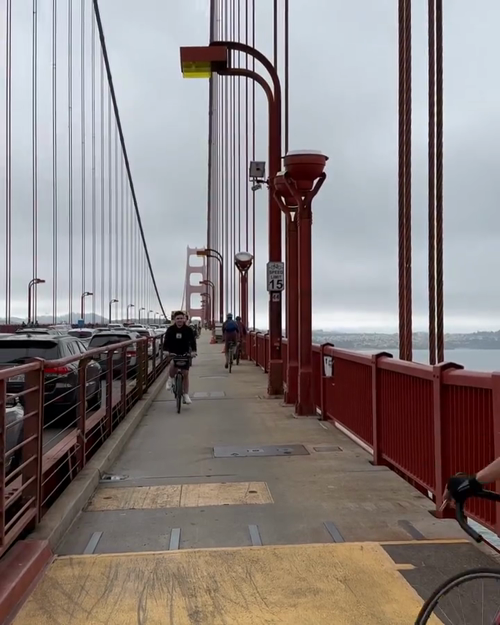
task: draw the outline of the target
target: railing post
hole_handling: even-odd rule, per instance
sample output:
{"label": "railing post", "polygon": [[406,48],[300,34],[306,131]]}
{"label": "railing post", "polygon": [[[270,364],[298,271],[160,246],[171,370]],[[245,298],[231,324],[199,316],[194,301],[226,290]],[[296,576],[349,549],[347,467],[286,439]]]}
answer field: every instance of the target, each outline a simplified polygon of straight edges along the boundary
{"label": "railing post", "polygon": [[[142,339],[136,342],[137,366],[137,377],[136,382],[138,399],[141,399],[144,393],[144,356],[143,341]],[[147,348],[146,350],[146,358],[147,356]]]}
{"label": "railing post", "polygon": [[29,462],[22,470],[22,480],[23,484],[34,478],[33,482],[27,486],[24,496],[35,498],[35,504],[37,511],[36,523],[40,522],[42,503],[42,469],[43,437],[42,433],[43,425],[43,412],[44,380],[43,363],[40,362],[39,368],[25,374],[25,390],[35,389],[34,392],[28,392],[25,396],[25,414],[33,414],[24,420],[24,440],[29,441],[23,446],[22,460],[23,464],[31,458],[35,458],[35,462]]}
{"label": "railing post", "polygon": [[463,366],[453,363],[443,363],[433,366],[433,412],[434,434],[434,461],[435,483],[435,491],[434,495],[436,507],[435,514],[436,518],[444,518],[452,515],[449,511],[439,511],[443,501],[443,496],[447,480],[451,476],[445,475],[445,466],[443,459],[446,453],[446,447],[447,443],[442,434],[443,400],[442,392],[443,380],[443,373],[448,370],[453,369],[463,369]]}
{"label": "railing post", "polygon": [[157,376],[157,369],[156,365],[157,355],[157,344],[156,342],[157,338],[153,336],[152,341],[152,372],[152,379],[155,380]]}
{"label": "railing post", "polygon": [[[321,370],[320,402],[321,420],[327,420],[326,395],[326,388],[327,380],[334,377],[334,361],[333,356],[325,356],[325,348],[328,347],[334,348],[334,344],[327,342],[320,345]],[[331,367],[328,372],[328,368],[326,358],[331,358]]]}
{"label": "railing post", "polygon": [[[496,458],[500,457],[500,372],[492,372],[492,402],[494,447],[494,457]],[[495,503],[495,533],[500,536],[500,502]],[[500,480],[497,480],[495,487],[496,493],[500,492]]]}
{"label": "railing post", "polygon": [[379,388],[380,380],[378,362],[381,357],[392,358],[392,354],[385,352],[380,352],[372,355],[371,359],[372,363],[372,383],[371,387],[372,403],[372,415],[373,423],[372,427],[373,435],[372,447],[373,451],[372,465],[383,465],[381,438],[382,428],[382,422],[381,415],[383,414],[381,405]]}
{"label": "railing post", "polygon": [[6,389],[7,383],[5,379],[1,379],[0,382],[0,451],[0,553],[5,543],[5,517],[6,489],[5,478],[6,474],[5,467],[6,437]]}
{"label": "railing post", "polygon": [[113,393],[114,367],[114,362],[113,358],[115,350],[111,349],[107,351],[106,390],[106,428],[108,437],[111,435],[112,431]]}
{"label": "railing post", "polygon": [[125,416],[127,411],[127,378],[128,374],[127,363],[127,347],[121,347],[122,367],[121,390],[121,412],[122,420]]}
{"label": "railing post", "polygon": [[86,423],[87,401],[86,394],[87,384],[87,366],[90,358],[83,357],[79,362],[78,367],[78,395],[77,418],[77,447],[76,451],[77,465],[80,471],[85,466],[86,462]]}

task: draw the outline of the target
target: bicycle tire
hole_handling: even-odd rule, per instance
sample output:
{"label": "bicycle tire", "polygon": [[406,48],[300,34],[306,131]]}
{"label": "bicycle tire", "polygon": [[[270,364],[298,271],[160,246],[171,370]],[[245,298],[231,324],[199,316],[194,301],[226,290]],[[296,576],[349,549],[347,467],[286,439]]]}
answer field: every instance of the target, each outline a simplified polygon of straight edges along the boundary
{"label": "bicycle tire", "polygon": [[182,403],[183,379],[182,374],[178,373],[177,372],[176,379],[176,394],[175,392],[176,398],[176,405],[177,413],[180,414],[181,410]]}
{"label": "bicycle tire", "polygon": [[482,578],[497,579],[500,581],[500,569],[490,568],[477,568],[464,571],[453,576],[444,581],[441,585],[437,587],[424,603],[415,621],[415,625],[426,625],[430,617],[434,615],[434,611],[439,605],[439,600],[446,595],[453,589],[469,581]]}
{"label": "bicycle tire", "polygon": [[230,374],[232,370],[233,358],[233,352],[232,348],[230,348],[229,355],[229,363],[228,370]]}

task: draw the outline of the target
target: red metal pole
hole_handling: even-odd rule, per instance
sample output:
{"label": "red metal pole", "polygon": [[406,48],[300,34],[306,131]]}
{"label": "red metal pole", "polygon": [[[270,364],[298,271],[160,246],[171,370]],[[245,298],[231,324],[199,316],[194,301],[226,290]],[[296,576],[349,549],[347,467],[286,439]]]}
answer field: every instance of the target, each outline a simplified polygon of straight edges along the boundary
{"label": "red metal pole", "polygon": [[31,313],[32,306],[31,297],[31,293],[32,281],[30,281],[28,285],[28,325],[31,321],[31,317],[32,311]]}
{"label": "red metal pole", "polygon": [[[240,289],[241,299],[240,306],[242,321],[245,328],[249,327],[248,326],[248,272],[240,272]],[[242,349],[241,358],[245,361],[247,358],[246,342],[242,340],[241,343]]]}
{"label": "red metal pole", "polygon": [[219,303],[220,308],[219,315],[219,321],[223,324],[224,312],[224,279],[223,262],[219,260],[220,269],[220,273],[219,280],[220,280],[219,295],[220,302]]}
{"label": "red metal pole", "polygon": [[298,309],[299,289],[298,240],[297,217],[293,220],[289,212],[287,215],[287,256],[286,260],[287,278],[287,318],[286,322],[288,343],[287,352],[286,374],[287,386],[285,397],[285,403],[292,404],[296,404],[298,397],[299,345],[299,313]]}
{"label": "red metal pole", "polygon": [[300,416],[311,415],[315,413],[312,392],[312,240],[312,215],[311,206],[305,205],[298,213],[298,242],[299,258],[298,269],[299,289],[298,312],[298,324],[300,329],[299,346],[298,399],[296,405],[296,414]]}
{"label": "red metal pole", "polygon": [[[274,94],[265,80],[258,74],[252,71],[244,69],[230,69],[219,71],[222,75],[247,77],[257,82],[264,88],[268,99],[269,111],[269,178],[273,179],[280,170],[281,158],[281,88],[278,75],[273,66],[265,56],[257,50],[240,42],[222,41],[213,43],[226,46],[229,50],[235,50],[251,56],[263,64],[269,73],[273,83]],[[281,292],[273,293],[269,292],[269,345],[268,394],[274,396],[283,394],[282,328],[282,309]],[[268,217],[269,221],[269,262],[281,262],[282,253],[281,236],[281,210],[272,193],[269,193]]]}

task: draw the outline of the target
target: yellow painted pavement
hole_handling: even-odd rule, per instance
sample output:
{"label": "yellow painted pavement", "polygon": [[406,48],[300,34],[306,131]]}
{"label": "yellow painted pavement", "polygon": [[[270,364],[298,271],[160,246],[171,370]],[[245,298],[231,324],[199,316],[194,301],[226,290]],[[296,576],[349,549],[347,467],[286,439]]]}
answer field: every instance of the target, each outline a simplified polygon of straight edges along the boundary
{"label": "yellow painted pavement", "polygon": [[168,485],[164,486],[112,488],[100,488],[89,504],[87,510],[94,511],[128,510],[135,509],[157,509],[187,507],[199,507],[229,505],[260,505],[274,503],[266,482],[237,482],[232,483]]}
{"label": "yellow painted pavement", "polygon": [[[378,543],[342,543],[333,544],[201,550],[62,557],[53,563],[15,620],[14,625],[304,625],[412,625],[421,605],[419,597],[398,572],[395,564]],[[441,623],[435,618],[430,625]]]}

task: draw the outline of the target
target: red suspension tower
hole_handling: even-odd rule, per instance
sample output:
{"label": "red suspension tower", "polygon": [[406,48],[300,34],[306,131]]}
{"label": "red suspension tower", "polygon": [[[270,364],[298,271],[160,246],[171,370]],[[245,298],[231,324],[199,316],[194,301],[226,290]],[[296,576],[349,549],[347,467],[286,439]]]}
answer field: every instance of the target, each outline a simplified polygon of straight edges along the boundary
{"label": "red suspension tower", "polygon": [[[189,318],[198,317],[205,321],[205,310],[202,306],[201,295],[206,292],[206,287],[203,283],[207,279],[206,270],[206,259],[196,254],[203,248],[190,248],[188,245],[187,252],[186,273],[183,300]],[[192,265],[192,258],[202,258],[202,265]],[[193,305],[193,295],[199,296],[199,301]]]}

